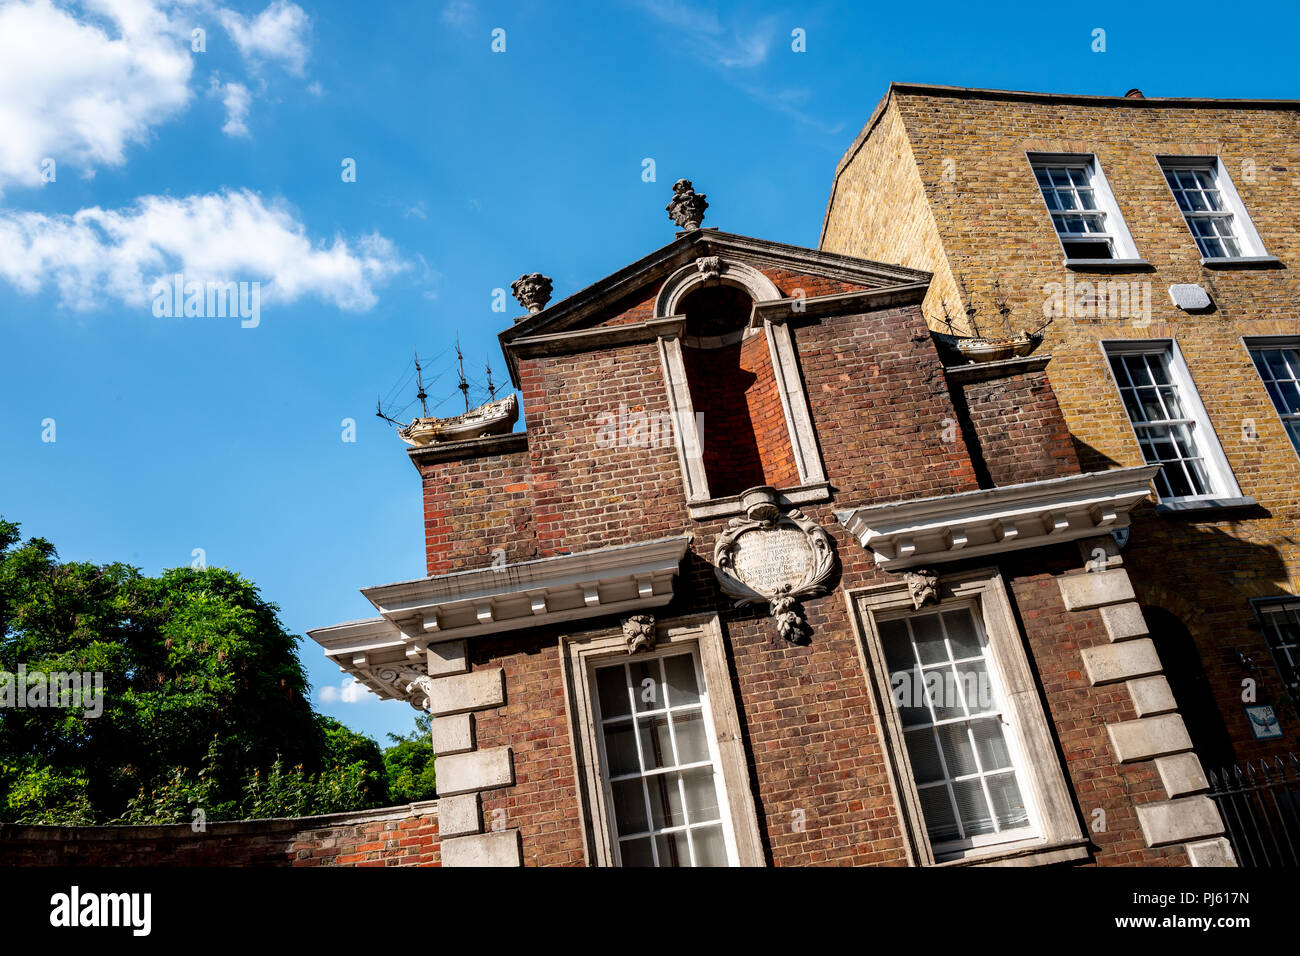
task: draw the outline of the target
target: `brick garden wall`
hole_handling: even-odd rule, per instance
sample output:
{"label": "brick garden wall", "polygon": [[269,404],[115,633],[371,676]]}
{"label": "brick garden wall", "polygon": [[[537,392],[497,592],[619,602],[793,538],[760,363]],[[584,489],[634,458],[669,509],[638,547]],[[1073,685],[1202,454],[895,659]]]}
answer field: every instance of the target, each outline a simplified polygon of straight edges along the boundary
{"label": "brick garden wall", "polygon": [[236,866],[281,867],[337,866],[439,866],[440,862],[436,801],[348,814],[336,814],[311,817],[209,823],[205,832],[195,833],[188,824],[152,826],[70,827],[0,824],[0,866]]}

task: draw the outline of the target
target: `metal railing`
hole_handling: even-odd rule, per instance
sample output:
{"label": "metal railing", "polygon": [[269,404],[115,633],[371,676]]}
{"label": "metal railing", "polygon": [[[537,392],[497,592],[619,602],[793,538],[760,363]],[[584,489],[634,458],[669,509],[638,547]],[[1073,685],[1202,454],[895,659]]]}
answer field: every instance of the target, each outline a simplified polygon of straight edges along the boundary
{"label": "metal railing", "polygon": [[1295,754],[1288,754],[1286,759],[1278,756],[1271,764],[1266,760],[1221,770],[1209,772],[1210,796],[1217,805],[1239,867],[1300,867],[1300,763]]}

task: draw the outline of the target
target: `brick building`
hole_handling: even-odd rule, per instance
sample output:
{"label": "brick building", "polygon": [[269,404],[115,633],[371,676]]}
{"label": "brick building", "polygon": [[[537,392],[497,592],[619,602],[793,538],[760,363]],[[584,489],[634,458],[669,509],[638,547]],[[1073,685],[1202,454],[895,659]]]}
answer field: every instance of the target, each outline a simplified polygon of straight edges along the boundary
{"label": "brick building", "polygon": [[894,84],[837,167],[820,243],[823,250],[906,264],[935,274],[923,308],[935,333],[1005,341],[1043,325],[1049,376],[1083,470],[1096,471],[1150,462],[1160,464],[1151,499],[1137,507],[1122,555],[1193,742],[1207,768],[1272,757],[1296,748],[1300,628],[1300,462],[1300,277],[1300,102],[1213,100],[1060,95]]}
{"label": "brick building", "polygon": [[403,432],[424,489],[425,577],[364,589],[378,616],[310,632],[331,658],[382,697],[407,700],[431,712],[439,782],[438,833],[442,865],[1231,865],[1232,853],[1137,603],[1124,559],[1111,534],[1147,496],[1155,467],[1138,463],[1085,473],[1046,376],[1046,353],[969,363],[929,332],[922,310],[929,273],[701,228],[704,201],[682,180],[668,210],[682,230],[664,247],[554,304],[544,276],[523,276],[513,288],[529,311],[499,336],[528,428],[508,433],[510,417],[487,408],[450,420],[419,419]]}

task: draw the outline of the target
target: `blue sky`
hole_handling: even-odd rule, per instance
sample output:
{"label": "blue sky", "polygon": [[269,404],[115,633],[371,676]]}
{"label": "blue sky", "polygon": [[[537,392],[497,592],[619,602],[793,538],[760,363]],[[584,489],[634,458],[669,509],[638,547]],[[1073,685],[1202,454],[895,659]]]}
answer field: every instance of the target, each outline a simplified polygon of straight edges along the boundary
{"label": "blue sky", "polygon": [[[493,312],[493,292],[527,271],[553,276],[557,300],[674,238],[665,210],[674,179],[689,178],[710,198],[707,226],[815,247],[835,164],[892,80],[1096,94],[1300,98],[1294,63],[1300,17],[1293,3],[1251,3],[1240,16],[1212,3],[1051,5],[690,3],[664,0],[572,4],[441,2],[223,4],[220,0],[0,0],[0,514],[55,542],[65,560],[128,561],[151,573],[192,562],[195,550],[254,579],[293,632],[372,614],[357,588],[424,574],[419,480],[398,439],[373,415],[375,400],[399,382],[415,347],[442,376],[428,389],[440,415],[459,410],[447,350],[459,334],[478,399],[484,360],[506,379],[495,336],[519,310]],[[260,321],[154,315],[152,280],[179,271],[193,279],[261,283]],[[318,708],[375,737],[412,727],[408,705],[355,698],[312,641],[301,645]],[[355,160],[356,182],[343,182],[343,160]],[[792,50],[793,30],[805,31],[806,52]],[[1105,30],[1106,52],[1092,52],[1096,28]],[[493,30],[504,30],[505,52],[492,52]],[[355,442],[344,441],[344,419],[355,420]],[[643,180],[644,159],[654,160],[655,182]]]}

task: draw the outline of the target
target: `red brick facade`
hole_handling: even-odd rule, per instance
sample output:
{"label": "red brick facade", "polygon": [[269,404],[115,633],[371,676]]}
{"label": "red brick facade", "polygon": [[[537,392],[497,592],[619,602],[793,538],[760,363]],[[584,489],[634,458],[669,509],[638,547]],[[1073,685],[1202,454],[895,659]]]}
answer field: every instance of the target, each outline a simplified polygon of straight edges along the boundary
{"label": "red brick facade", "polygon": [[[693,535],[670,606],[655,611],[662,621],[706,611],[719,614],[765,862],[771,865],[908,865],[912,860],[847,593],[896,581],[836,519],[845,507],[933,497],[1075,475],[1080,468],[1041,361],[951,383],[917,301],[788,321],[822,459],[834,498],[800,507],[832,537],[840,565],[828,595],[803,601],[811,637],[797,646],[778,640],[765,608],[733,609],[713,580],[713,549],[729,519],[689,517],[681,461],[670,436],[644,427],[671,412],[663,360],[655,341],[573,348],[569,353],[517,358],[518,380],[528,427],[516,450],[475,457],[474,446],[412,453],[424,483],[430,575],[487,567],[501,551],[509,563],[687,534]],[[1059,754],[1079,827],[1088,839],[1083,864],[1187,865],[1182,844],[1151,848],[1139,827],[1135,806],[1166,797],[1152,760],[1121,764],[1112,751],[1105,725],[1137,717],[1123,683],[1095,687],[1083,672],[1080,650],[1110,642],[1098,610],[1066,611],[1058,581],[1061,575],[1086,573],[1080,548],[1070,543],[955,565],[944,570],[996,566],[1006,582]],[[567,635],[619,624],[599,619],[468,639],[470,672],[504,670],[505,701],[474,713],[477,750],[511,748],[514,784],[481,792],[484,831],[518,829],[524,865],[582,865],[593,861],[583,825],[586,785],[575,765],[573,716],[565,692],[563,643]],[[751,435],[768,485],[797,485],[787,422],[779,402],[756,396],[747,401],[748,435],[734,433],[744,425],[706,413],[702,429],[705,466]],[[584,326],[631,326],[652,319],[657,279],[646,292],[628,294]],[[827,295],[855,289],[849,282],[768,267],[763,272],[784,294]],[[764,334],[715,358],[770,382],[773,371]],[[719,382],[717,370],[686,360],[692,394]]]}

